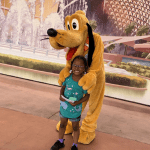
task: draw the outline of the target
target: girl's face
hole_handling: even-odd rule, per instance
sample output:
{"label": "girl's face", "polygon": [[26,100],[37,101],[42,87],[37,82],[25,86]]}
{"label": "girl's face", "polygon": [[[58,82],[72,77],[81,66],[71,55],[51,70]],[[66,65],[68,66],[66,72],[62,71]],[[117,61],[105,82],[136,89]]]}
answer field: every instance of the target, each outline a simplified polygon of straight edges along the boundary
{"label": "girl's face", "polygon": [[73,74],[79,76],[79,75],[83,75],[84,71],[85,73],[85,68],[84,61],[81,59],[77,59],[79,58],[75,59],[72,65],[72,68]]}

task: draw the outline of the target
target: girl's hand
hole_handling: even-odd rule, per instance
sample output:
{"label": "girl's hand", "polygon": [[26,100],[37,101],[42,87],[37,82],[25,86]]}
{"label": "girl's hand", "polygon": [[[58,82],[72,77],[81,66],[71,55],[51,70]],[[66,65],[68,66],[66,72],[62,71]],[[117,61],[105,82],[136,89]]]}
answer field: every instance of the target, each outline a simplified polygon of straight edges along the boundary
{"label": "girl's hand", "polygon": [[61,94],[59,99],[62,101],[67,101],[61,97]]}
{"label": "girl's hand", "polygon": [[74,106],[78,105],[78,101],[73,102],[75,103],[69,102],[72,106]]}

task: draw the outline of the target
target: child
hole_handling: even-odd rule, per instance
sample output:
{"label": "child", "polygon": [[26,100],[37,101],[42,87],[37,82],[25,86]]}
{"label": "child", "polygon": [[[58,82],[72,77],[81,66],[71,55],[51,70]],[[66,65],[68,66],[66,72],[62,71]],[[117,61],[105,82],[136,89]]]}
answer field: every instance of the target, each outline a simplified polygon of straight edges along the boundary
{"label": "child", "polygon": [[[59,150],[59,149],[64,147],[64,140],[66,139],[63,139],[66,127],[68,120],[69,119],[72,123],[74,133],[73,138],[73,142],[74,142],[71,148],[71,150],[78,150],[77,146],[79,135],[79,122],[81,117],[82,107],[82,102],[83,102],[89,99],[89,95],[86,90],[83,90],[78,84],[78,82],[86,72],[87,70],[87,64],[86,59],[82,56],[76,56],[71,63],[71,74],[70,76],[66,78],[65,82],[63,82],[63,85],[60,91],[60,110],[59,115],[61,120],[59,132],[59,140],[57,140],[55,144],[51,147],[51,150]],[[66,101],[66,97],[68,99],[72,99],[70,98],[77,100],[74,102],[75,103]],[[86,95],[83,97],[84,93]]]}

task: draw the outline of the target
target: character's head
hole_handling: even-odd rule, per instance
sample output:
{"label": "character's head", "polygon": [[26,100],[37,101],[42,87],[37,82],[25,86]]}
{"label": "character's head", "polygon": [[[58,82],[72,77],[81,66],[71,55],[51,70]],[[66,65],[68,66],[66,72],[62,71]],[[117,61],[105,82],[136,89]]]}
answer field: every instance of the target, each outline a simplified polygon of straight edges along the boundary
{"label": "character's head", "polygon": [[94,40],[92,30],[89,24],[89,22],[84,12],[80,10],[79,10],[70,16],[67,16],[65,19],[65,24],[66,30],[56,30],[52,28],[51,28],[47,30],[47,34],[49,35],[49,40],[52,47],[56,49],[63,49],[67,47],[69,48],[68,52],[66,53],[68,54],[70,49],[73,48],[77,49],[76,50],[73,54],[73,56],[67,61],[71,61],[70,62],[78,55],[83,55],[85,43],[87,39],[88,36],[89,38],[89,49],[88,54],[89,52],[88,59],[88,63],[89,67],[92,61],[92,56],[95,48],[94,44]]}
{"label": "character's head", "polygon": [[66,47],[73,48],[73,47],[77,47],[82,44],[84,36],[88,34],[87,30],[87,26],[86,23],[88,23],[88,19],[86,17],[84,12],[79,10],[80,11],[78,11],[70,16],[66,16],[65,20],[65,24],[66,30],[56,30],[52,28],[48,29],[47,32],[50,37],[49,39],[52,46],[53,47],[57,49],[62,49]]}
{"label": "character's head", "polygon": [[88,68],[86,59],[84,59],[86,58],[80,55],[79,55],[77,56],[72,60],[71,65],[71,69],[73,74],[76,75],[80,75],[78,76],[82,75],[81,76],[85,73],[86,73]]}

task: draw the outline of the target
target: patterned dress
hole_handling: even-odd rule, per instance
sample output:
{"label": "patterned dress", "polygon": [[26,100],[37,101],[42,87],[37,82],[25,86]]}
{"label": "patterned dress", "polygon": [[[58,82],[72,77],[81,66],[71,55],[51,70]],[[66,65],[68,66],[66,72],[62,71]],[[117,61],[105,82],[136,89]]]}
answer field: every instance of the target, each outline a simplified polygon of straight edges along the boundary
{"label": "patterned dress", "polygon": [[[78,85],[78,82],[74,81],[72,78],[72,73],[70,76],[66,78],[67,79],[63,82],[63,86],[66,86],[64,93],[64,95],[68,100],[70,96],[71,97],[75,97],[77,100],[78,102],[82,97],[83,99],[84,94],[88,93],[87,92],[87,90],[83,90],[81,86]],[[82,111],[82,103],[75,106],[72,106],[69,102],[65,101],[60,101],[60,112],[64,117],[69,118],[76,118],[80,116]]]}

